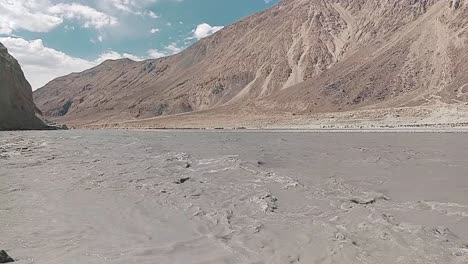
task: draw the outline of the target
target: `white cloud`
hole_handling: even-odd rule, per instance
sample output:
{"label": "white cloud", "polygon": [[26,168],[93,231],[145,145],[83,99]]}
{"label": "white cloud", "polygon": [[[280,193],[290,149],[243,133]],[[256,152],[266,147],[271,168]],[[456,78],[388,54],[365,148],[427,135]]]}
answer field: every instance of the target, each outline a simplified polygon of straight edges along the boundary
{"label": "white cloud", "polygon": [[147,16],[148,16],[155,19],[160,17],[153,12],[154,11],[148,11],[146,12]]}
{"label": "white cloud", "polygon": [[165,47],[165,48],[171,55],[176,54],[182,51],[184,49],[180,47],[178,47],[176,43],[172,43]]}
{"label": "white cloud", "polygon": [[47,32],[54,28],[63,22],[62,18],[49,14],[43,9],[50,4],[48,0],[0,0],[0,34],[11,34],[17,30],[26,30],[34,32]]}
{"label": "white cloud", "polygon": [[160,30],[159,28],[152,28],[150,31],[151,34],[154,34],[161,31]]}
{"label": "white cloud", "polygon": [[222,27],[224,26],[210,26],[209,24],[205,23],[201,24],[200,24],[192,31],[193,35],[192,38],[199,40],[206,37],[211,35],[224,28]]}
{"label": "white cloud", "polygon": [[109,51],[106,52],[102,54],[94,61],[91,62],[95,65],[93,66],[95,66],[107,60],[116,60],[126,58],[136,61],[140,61],[145,59],[147,58],[142,58],[132,54],[127,53],[123,53],[121,54],[117,52],[109,50]]}
{"label": "white cloud", "polygon": [[75,19],[83,22],[85,27],[93,27],[98,29],[106,26],[113,25],[117,24],[117,19],[113,17],[98,11],[96,9],[80,4],[73,3],[71,4],[59,4],[51,7],[47,10],[52,14],[57,15],[67,19]]}
{"label": "white cloud", "polygon": [[128,0],[105,0],[111,3],[114,7],[120,10],[128,12],[132,12],[131,11],[130,1]]}
{"label": "white cloud", "polygon": [[167,54],[163,52],[156,49],[150,49],[148,52],[148,54],[151,58],[156,59],[167,56]]}
{"label": "white cloud", "polygon": [[94,67],[106,60],[111,59],[129,58],[136,61],[145,59],[134,55],[126,53],[121,54],[113,51],[108,51],[99,56],[96,60],[86,60],[68,55],[62,52],[44,46],[43,42],[39,39],[30,41],[20,38],[4,37],[6,38],[0,38],[0,42],[4,44],[12,55],[18,60],[28,80],[34,89],[40,88],[53,79],[62,76],[75,72],[79,72]]}
{"label": "white cloud", "polygon": [[71,31],[75,30],[75,27],[73,26],[65,25],[64,27],[65,31]]}
{"label": "white cloud", "polygon": [[25,30],[33,32],[47,32],[63,23],[64,19],[73,19],[82,22],[84,27],[88,27],[101,28],[105,26],[117,24],[117,19],[93,8],[85,5],[74,3],[69,4],[61,3],[54,5],[48,0],[0,0],[0,34],[6,34],[10,35],[19,30]]}
{"label": "white cloud", "polygon": [[125,11],[127,11],[131,10],[135,8],[141,8],[148,5],[156,2],[158,0],[104,0],[102,1],[109,2],[115,7],[118,9]]}
{"label": "white cloud", "polygon": [[101,0],[105,6],[109,6],[114,8],[120,11],[130,13],[135,15],[146,16],[152,18],[158,18],[158,16],[154,12],[149,10],[144,10],[143,12],[144,7],[145,7],[156,2],[158,0]]}
{"label": "white cloud", "polygon": [[176,43],[172,43],[166,46],[165,46],[163,50],[154,49],[150,49],[148,52],[149,57],[153,59],[155,59],[172,55],[176,54],[181,52],[184,48],[180,47],[178,47]]}

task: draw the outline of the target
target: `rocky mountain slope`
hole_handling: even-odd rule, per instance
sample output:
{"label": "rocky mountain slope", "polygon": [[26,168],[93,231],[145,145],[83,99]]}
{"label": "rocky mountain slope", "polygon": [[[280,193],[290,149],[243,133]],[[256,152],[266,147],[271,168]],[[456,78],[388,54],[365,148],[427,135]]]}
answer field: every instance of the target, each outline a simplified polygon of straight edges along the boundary
{"label": "rocky mountain slope", "polygon": [[36,129],[43,129],[47,127],[36,115],[37,109],[33,102],[32,88],[25,78],[20,66],[16,60],[10,55],[5,47],[0,42],[0,130],[13,130]]}
{"label": "rocky mountain slope", "polygon": [[95,68],[56,79],[34,93],[35,99],[45,115],[56,120],[83,124],[140,119],[203,110],[237,112],[260,114],[276,112],[313,113],[437,104],[465,104],[468,100],[468,2],[464,0],[420,0],[404,1],[382,0],[284,0],[273,8],[244,19],[195,44],[181,53],[167,58],[137,62],[127,60],[107,61]]}

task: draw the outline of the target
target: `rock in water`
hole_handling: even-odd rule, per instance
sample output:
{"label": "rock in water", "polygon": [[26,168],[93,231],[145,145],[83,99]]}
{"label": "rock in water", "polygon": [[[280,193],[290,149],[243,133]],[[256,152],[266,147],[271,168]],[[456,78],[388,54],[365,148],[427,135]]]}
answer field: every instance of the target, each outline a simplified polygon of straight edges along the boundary
{"label": "rock in water", "polygon": [[191,178],[189,177],[183,177],[185,178],[181,178],[174,182],[177,184],[182,184],[189,180]]}
{"label": "rock in water", "polygon": [[16,130],[39,129],[45,129],[48,127],[36,115],[37,109],[33,101],[32,90],[31,86],[25,78],[22,70],[18,62],[10,55],[5,47],[0,42],[0,130]]}
{"label": "rock in water", "polygon": [[1,250],[0,253],[0,263],[9,263],[14,262],[14,259],[9,256],[6,252],[7,251]]}
{"label": "rock in water", "polygon": [[454,9],[458,9],[460,6],[460,0],[451,0],[450,3],[450,7]]}

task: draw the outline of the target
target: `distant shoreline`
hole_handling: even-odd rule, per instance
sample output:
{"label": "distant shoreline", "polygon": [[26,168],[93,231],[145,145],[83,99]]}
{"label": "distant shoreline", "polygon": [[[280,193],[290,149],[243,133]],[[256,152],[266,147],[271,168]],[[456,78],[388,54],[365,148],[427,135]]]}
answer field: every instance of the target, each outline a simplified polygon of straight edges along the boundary
{"label": "distant shoreline", "polygon": [[227,128],[159,128],[143,127],[139,128],[129,127],[105,127],[101,128],[76,128],[72,130],[116,130],[139,131],[181,132],[196,132],[219,133],[468,133],[468,127],[431,127],[433,128],[426,127],[422,128],[414,127],[376,128],[309,128],[247,128],[243,129]]}

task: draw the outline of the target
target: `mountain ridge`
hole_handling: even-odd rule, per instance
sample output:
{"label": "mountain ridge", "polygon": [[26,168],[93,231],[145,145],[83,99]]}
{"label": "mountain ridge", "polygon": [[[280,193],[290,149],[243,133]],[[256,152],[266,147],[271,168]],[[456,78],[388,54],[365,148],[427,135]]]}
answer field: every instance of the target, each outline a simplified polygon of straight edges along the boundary
{"label": "mountain ridge", "polygon": [[[108,61],[92,69],[56,79],[34,93],[39,107],[47,117],[66,122],[89,123],[107,121],[135,120],[160,116],[222,108],[234,105],[233,109],[248,108],[260,114],[273,111],[312,113],[354,110],[364,107],[394,107],[426,104],[432,101],[454,103],[468,101],[463,91],[457,94],[446,91],[467,79],[463,74],[465,55],[455,57],[450,53],[461,54],[467,49],[466,40],[467,10],[464,1],[438,1],[432,0],[396,1],[382,0],[376,1],[356,0],[284,0],[272,8],[241,20],[202,40],[177,55],[159,59],[136,62],[128,60]],[[433,76],[425,81],[423,76]]]}

